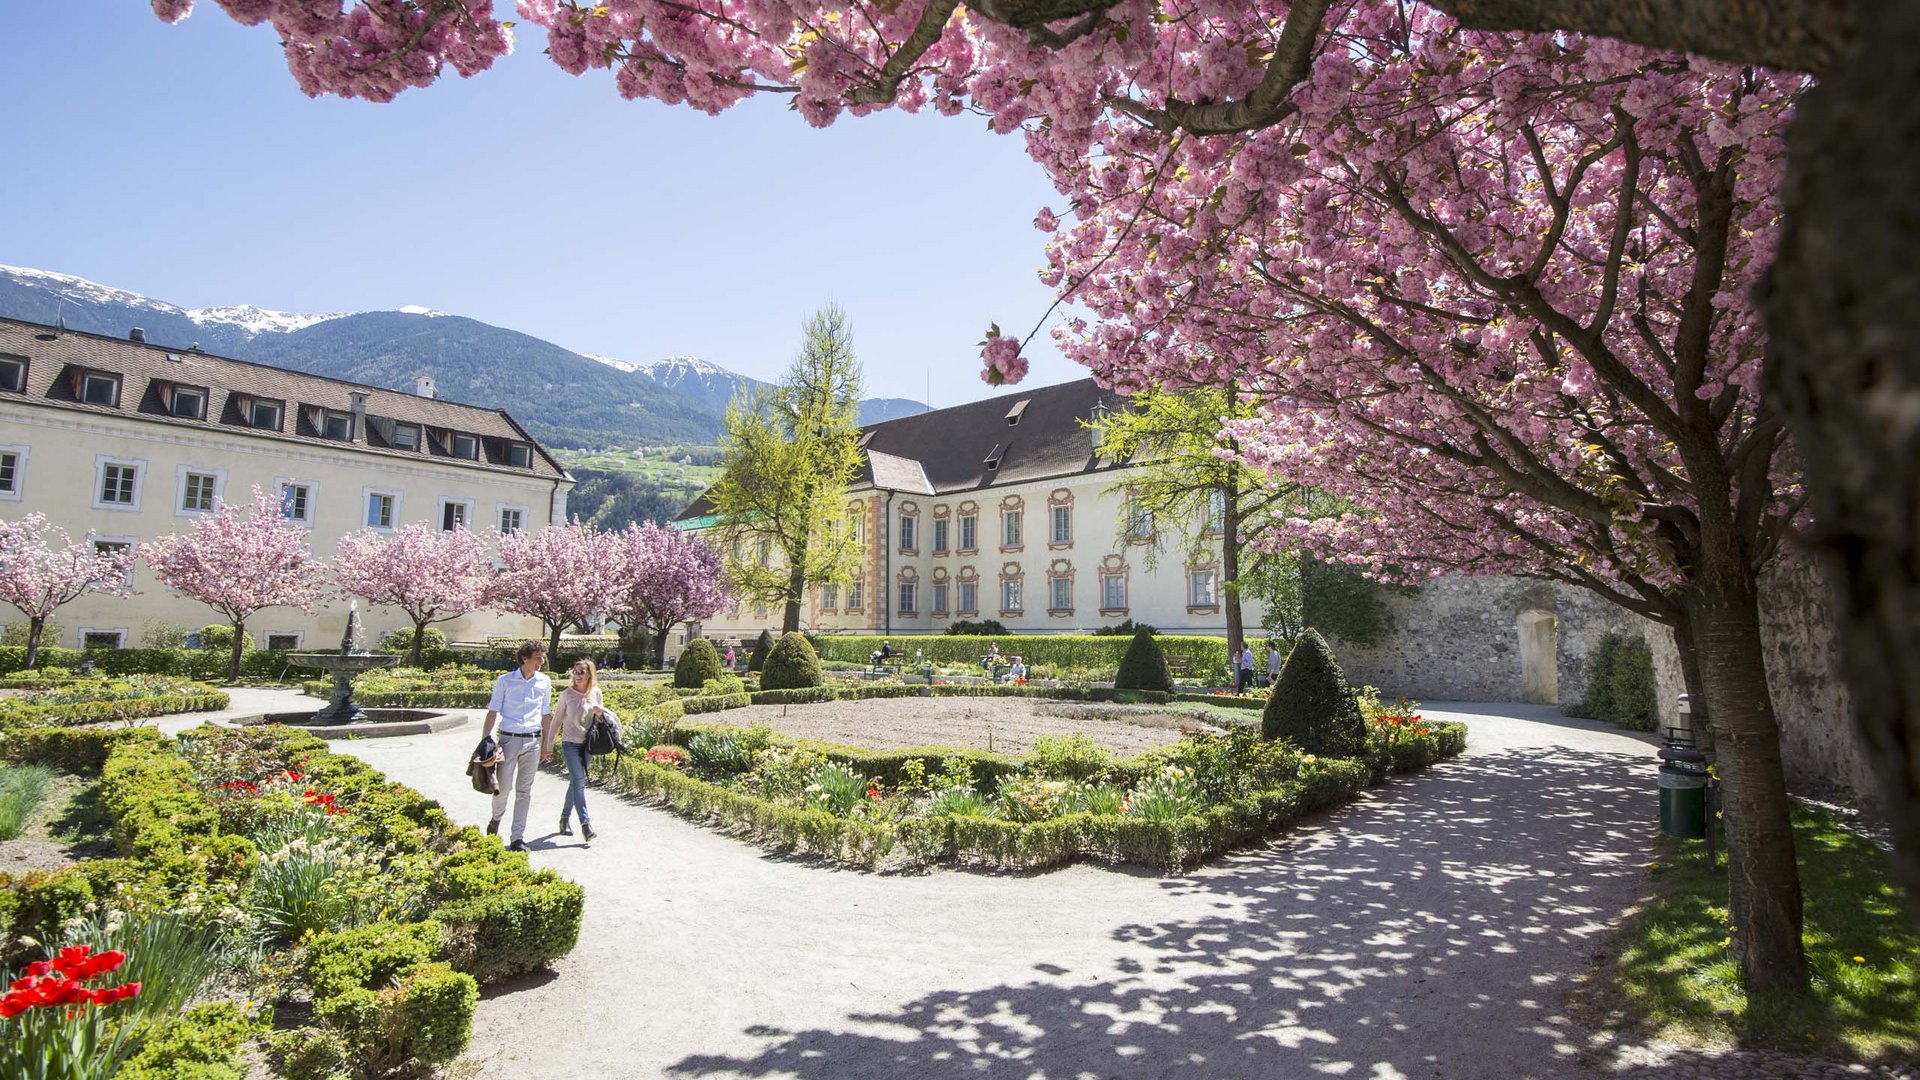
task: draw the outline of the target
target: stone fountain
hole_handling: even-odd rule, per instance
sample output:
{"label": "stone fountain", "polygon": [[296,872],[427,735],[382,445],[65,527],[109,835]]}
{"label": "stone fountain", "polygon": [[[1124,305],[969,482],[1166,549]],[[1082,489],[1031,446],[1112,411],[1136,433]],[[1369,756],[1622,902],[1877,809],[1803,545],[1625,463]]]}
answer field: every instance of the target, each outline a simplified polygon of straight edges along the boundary
{"label": "stone fountain", "polygon": [[346,629],[338,652],[296,652],[289,655],[291,662],[298,666],[321,669],[332,675],[334,682],[328,706],[310,715],[307,723],[330,726],[358,723],[368,719],[366,713],[352,698],[352,678],[359,673],[393,665],[402,658],[397,654],[369,653],[362,648],[360,623],[356,601],[351,603]]}

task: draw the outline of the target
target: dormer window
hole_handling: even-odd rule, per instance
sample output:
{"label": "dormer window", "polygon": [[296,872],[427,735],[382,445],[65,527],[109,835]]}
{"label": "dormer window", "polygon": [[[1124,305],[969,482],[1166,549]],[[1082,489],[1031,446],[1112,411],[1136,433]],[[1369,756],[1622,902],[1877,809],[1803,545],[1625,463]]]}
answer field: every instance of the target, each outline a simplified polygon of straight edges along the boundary
{"label": "dormer window", "polygon": [[80,400],[86,403],[110,407],[118,407],[121,382],[120,375],[100,372],[87,372],[82,377],[80,389]]}
{"label": "dormer window", "polygon": [[340,441],[351,441],[353,437],[353,425],[351,413],[329,410],[324,412],[320,426],[322,436],[328,439]]}
{"label": "dormer window", "polygon": [[0,391],[13,392],[24,392],[26,384],[27,361],[24,357],[10,356],[0,356]]}
{"label": "dormer window", "polygon": [[517,468],[529,468],[531,463],[531,449],[526,443],[508,443],[507,450],[507,461],[510,466]]}
{"label": "dormer window", "polygon": [[175,385],[172,389],[170,411],[174,417],[189,419],[205,419],[208,391],[204,388]]}
{"label": "dormer window", "polygon": [[1005,416],[1008,426],[1014,426],[1018,424],[1029,404],[1031,399],[1022,399],[1011,407]]}
{"label": "dormer window", "polygon": [[420,443],[420,429],[416,424],[394,424],[392,434],[392,446],[397,449],[410,450],[418,450]]}
{"label": "dormer window", "polygon": [[255,399],[249,403],[245,414],[248,425],[254,428],[278,431],[282,426],[283,404],[278,401]]}
{"label": "dormer window", "polygon": [[1001,463],[1003,451],[1002,444],[995,444],[983,462],[986,468],[990,470],[996,470]]}
{"label": "dormer window", "polygon": [[453,456],[476,461],[479,455],[479,439],[474,435],[462,433],[453,433],[450,442],[451,452]]}

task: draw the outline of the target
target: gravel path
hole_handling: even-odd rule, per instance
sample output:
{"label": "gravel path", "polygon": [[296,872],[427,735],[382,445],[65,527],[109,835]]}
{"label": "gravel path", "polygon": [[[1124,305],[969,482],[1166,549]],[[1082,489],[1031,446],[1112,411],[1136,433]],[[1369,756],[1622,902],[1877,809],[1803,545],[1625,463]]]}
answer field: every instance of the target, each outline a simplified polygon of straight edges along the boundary
{"label": "gravel path", "polygon": [[[1323,1075],[1368,1080],[1599,1077],[1669,1080],[1889,1075],[1766,1055],[1612,1045],[1572,1021],[1563,1000],[1621,913],[1644,894],[1653,826],[1652,751],[1647,741],[1534,706],[1429,706],[1424,714],[1471,724],[1468,754],[1187,877],[1167,879],[1082,865],[1032,877],[951,872],[878,877],[775,856],[658,811],[596,792],[589,797],[602,838],[591,848],[539,829],[557,816],[561,781],[547,773],[537,783],[532,858],[584,884],[588,911],[580,945],[550,973],[488,992],[478,1006],[468,1075],[484,1080],[797,1077],[811,1080],[1031,1078],[1287,1078]],[[467,787],[463,767],[477,733],[470,727],[441,735],[337,744],[443,803],[458,821],[484,823],[487,803]],[[921,701],[872,702],[910,711]]]}
{"label": "gravel path", "polygon": [[1204,726],[1198,715],[1175,715],[1160,709],[1014,698],[939,697],[842,701],[798,706],[758,705],[695,718],[739,725],[764,724],[789,735],[876,749],[946,746],[989,748],[1010,754],[1030,750],[1036,736],[1085,733],[1120,758],[1180,740],[1182,724],[1190,728]]}

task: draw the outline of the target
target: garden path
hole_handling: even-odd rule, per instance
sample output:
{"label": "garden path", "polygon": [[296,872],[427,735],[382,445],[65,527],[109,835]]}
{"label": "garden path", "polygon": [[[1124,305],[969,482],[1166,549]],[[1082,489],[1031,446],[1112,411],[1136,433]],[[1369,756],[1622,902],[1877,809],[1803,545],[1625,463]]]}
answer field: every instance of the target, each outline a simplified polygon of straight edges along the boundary
{"label": "garden path", "polygon": [[[594,793],[597,843],[545,834],[557,818],[561,781],[543,774],[536,789],[532,859],[585,885],[588,909],[580,945],[549,974],[487,995],[477,1009],[472,1056],[480,1078],[773,1077],[820,1078],[1103,1077],[1559,1077],[1609,1069],[1564,1009],[1563,993],[1588,966],[1609,925],[1645,891],[1653,819],[1652,751],[1647,741],[1533,706],[1449,706],[1425,711],[1472,725],[1465,757],[1395,783],[1266,845],[1173,880],[1082,865],[1032,876],[948,872],[879,877],[771,855],[658,810]],[[488,809],[462,771],[477,732],[471,726],[446,734],[339,745],[445,804],[457,821],[483,823]],[[1686,1076],[1701,1065],[1674,1061],[1627,1069],[1636,1076]]]}

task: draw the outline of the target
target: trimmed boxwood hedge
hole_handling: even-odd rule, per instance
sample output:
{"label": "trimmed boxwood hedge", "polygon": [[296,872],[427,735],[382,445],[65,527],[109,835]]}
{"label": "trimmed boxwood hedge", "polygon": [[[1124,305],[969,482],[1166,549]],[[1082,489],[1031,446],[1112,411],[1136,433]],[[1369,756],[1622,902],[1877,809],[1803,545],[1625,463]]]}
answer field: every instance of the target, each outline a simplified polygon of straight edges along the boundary
{"label": "trimmed boxwood hedge", "polygon": [[[1075,669],[1116,670],[1132,639],[1125,637],[1090,635],[1051,634],[999,636],[909,636],[905,643],[936,665],[977,667],[991,643],[1004,655],[1020,654],[1030,666],[1037,664]],[[1155,640],[1165,656],[1185,656],[1195,678],[1222,680],[1227,676],[1227,647],[1226,638],[1164,634]],[[811,638],[821,659],[866,664],[884,640],[898,644],[904,639],[869,635],[822,635]]]}
{"label": "trimmed boxwood hedge", "polygon": [[1115,688],[1121,690],[1140,691],[1171,692],[1173,688],[1168,664],[1151,630],[1143,626],[1136,630],[1120,662],[1115,679]]}
{"label": "trimmed boxwood hedge", "polygon": [[789,632],[781,636],[772,646],[761,674],[761,686],[768,690],[786,690],[819,687],[823,681],[820,658],[805,636],[797,632]]}
{"label": "trimmed boxwood hedge", "polygon": [[68,726],[127,721],[172,714],[226,709],[231,701],[226,693],[207,687],[204,692],[159,695],[150,697],[37,705],[0,704],[0,727]]}

